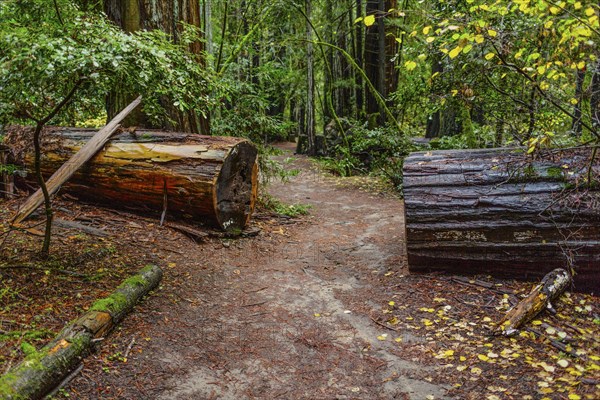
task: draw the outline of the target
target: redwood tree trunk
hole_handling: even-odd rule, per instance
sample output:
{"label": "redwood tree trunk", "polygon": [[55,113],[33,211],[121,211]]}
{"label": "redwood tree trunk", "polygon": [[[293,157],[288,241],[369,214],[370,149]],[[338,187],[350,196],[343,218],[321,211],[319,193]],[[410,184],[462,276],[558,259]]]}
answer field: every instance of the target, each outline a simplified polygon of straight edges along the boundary
{"label": "redwood tree trunk", "polygon": [[[104,0],[104,9],[108,17],[124,30],[128,32],[159,29],[167,33],[176,44],[180,40],[179,36],[183,28],[183,23],[188,24],[201,28],[201,7],[199,1],[185,0]],[[206,134],[210,133],[209,117],[205,117],[193,111],[183,113],[173,107],[167,107],[169,113],[175,124],[165,122],[160,126],[151,126],[141,112],[133,113],[129,119],[125,121],[124,126],[140,126]],[[134,99],[138,94],[123,93],[117,90],[109,95],[107,102],[108,116],[109,120]],[[200,40],[190,44],[189,52],[198,55],[197,60],[201,63],[205,62],[203,57],[204,45]]]}

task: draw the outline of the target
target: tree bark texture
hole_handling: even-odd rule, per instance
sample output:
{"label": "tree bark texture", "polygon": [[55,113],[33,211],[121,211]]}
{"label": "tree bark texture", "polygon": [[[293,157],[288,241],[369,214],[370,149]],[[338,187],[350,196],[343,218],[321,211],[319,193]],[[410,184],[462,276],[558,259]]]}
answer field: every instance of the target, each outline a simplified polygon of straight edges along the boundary
{"label": "tree bark texture", "polygon": [[9,150],[6,146],[0,145],[0,198],[10,198],[14,191],[13,187],[13,177],[8,168]]}
{"label": "tree bark texture", "polygon": [[[404,188],[408,261],[410,271],[442,271],[467,274],[489,274],[512,278],[539,278],[554,268],[573,267],[576,289],[600,293],[600,191],[598,185],[600,163],[597,159],[590,165],[593,149],[587,148],[539,154],[533,159],[518,150],[496,149],[461,151],[456,150],[412,153],[404,162]],[[595,182],[589,186],[584,183],[590,173]]]}
{"label": "tree bark texture", "polygon": [[[258,174],[257,151],[252,143],[244,139],[225,137],[215,137],[190,134],[153,131],[138,131],[134,133],[123,133],[112,139],[106,147],[74,174],[63,190],[88,202],[105,204],[111,207],[132,209],[143,212],[159,213],[166,209],[166,215],[191,219],[199,223],[216,226],[228,231],[242,230],[248,222],[253,210],[257,193],[257,178]],[[47,175],[52,174],[77,151],[93,135],[93,131],[73,128],[49,128],[44,134],[45,155],[43,161],[43,172]],[[27,143],[26,133],[10,132],[7,138],[16,162],[31,166],[32,155],[19,143]]]}
{"label": "tree bark texture", "polygon": [[[167,33],[176,44],[179,40],[179,36],[183,28],[183,23],[202,28],[201,19],[202,12],[200,2],[189,0],[177,0],[173,1],[159,0],[104,0],[104,9],[109,19],[122,28],[125,32],[134,32],[140,30],[161,30]],[[209,134],[209,117],[205,118],[194,111],[183,113],[173,107],[170,111],[171,117],[176,123],[172,125],[166,123],[156,128],[196,133]],[[134,99],[135,95],[114,91],[108,98],[108,114],[109,120]],[[148,122],[140,112],[136,112],[125,122],[124,126],[143,126],[150,127]],[[205,59],[201,54],[204,50],[204,45],[202,41],[196,41],[190,45],[189,52],[198,55],[197,59],[199,63],[204,63]]]}
{"label": "tree bark texture", "polygon": [[94,345],[94,339],[105,337],[144,296],[158,285],[162,277],[162,270],[156,266],[147,266],[137,274],[123,282],[108,298],[100,300],[93,304],[89,311],[78,319],[72,322],[61,331],[56,338],[38,352],[30,355],[20,364],[11,371],[0,377],[0,398],[8,400],[34,400],[41,399],[62,381],[81,361],[91,350]]}
{"label": "tree bark texture", "polygon": [[[366,15],[375,15],[377,23],[367,28],[365,38],[365,50],[364,54],[365,64],[365,73],[378,92],[386,101],[389,94],[396,90],[397,84],[397,72],[392,62],[392,58],[397,54],[397,44],[394,35],[385,36],[390,29],[386,27],[385,20],[390,17],[387,14],[388,10],[397,8],[397,0],[366,0]],[[379,123],[384,123],[386,119],[385,111],[381,107],[373,93],[366,91],[366,108],[367,114],[379,114],[377,119]]]}

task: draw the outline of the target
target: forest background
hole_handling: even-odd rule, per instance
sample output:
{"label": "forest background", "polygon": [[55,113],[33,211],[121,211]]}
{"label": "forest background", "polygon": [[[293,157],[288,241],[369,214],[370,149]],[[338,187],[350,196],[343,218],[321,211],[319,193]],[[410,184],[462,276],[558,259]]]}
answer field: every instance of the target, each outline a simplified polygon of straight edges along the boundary
{"label": "forest background", "polygon": [[599,3],[594,1],[498,0],[450,0],[433,2],[412,0],[230,0],[149,0],[9,0],[0,2],[0,124],[100,126],[139,94],[144,96],[143,110],[128,118],[127,125],[224,135],[248,137],[267,151],[269,142],[298,139],[297,151],[320,157],[326,167],[337,174],[375,173],[386,177],[401,190],[403,157],[418,146],[435,149],[520,146],[532,155],[541,148],[551,146],[565,147],[598,143],[600,122]]}

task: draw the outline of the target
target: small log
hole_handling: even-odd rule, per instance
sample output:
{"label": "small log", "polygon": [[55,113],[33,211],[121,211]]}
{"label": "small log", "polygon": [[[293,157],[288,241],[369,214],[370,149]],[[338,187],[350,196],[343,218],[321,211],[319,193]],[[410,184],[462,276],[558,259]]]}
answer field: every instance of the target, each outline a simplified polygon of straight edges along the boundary
{"label": "small log", "polygon": [[26,357],[16,368],[0,377],[0,398],[8,400],[20,400],[25,399],[34,400],[42,398],[65,379],[69,374],[91,350],[95,339],[101,338],[108,334],[118,322],[122,320],[145,295],[158,285],[162,277],[162,270],[156,266],[148,266],[132,277],[124,281],[108,298],[97,301],[83,316],[72,322],[59,333],[57,337],[39,351]]}
{"label": "small log", "polygon": [[[113,137],[105,147],[83,167],[79,169],[63,187],[63,191],[84,201],[148,214],[153,212],[159,219],[162,212],[167,219],[184,218],[188,221],[215,226],[230,232],[242,231],[248,222],[253,211],[258,189],[258,174],[257,149],[250,141],[240,138],[204,136],[192,134],[139,130],[135,132],[124,132]],[[44,133],[42,166],[45,176],[55,171],[90,139],[93,133],[89,130],[72,128],[48,128]],[[33,165],[33,154],[22,144],[28,133],[18,129],[9,131],[6,139],[18,164],[29,166]]]}
{"label": "small log", "polygon": [[526,298],[520,301],[516,306],[509,310],[499,325],[503,335],[508,336],[516,334],[519,328],[534,318],[541,312],[546,309],[553,309],[552,302],[558,298],[567,288],[572,282],[572,278],[570,273],[564,269],[559,268],[552,271],[545,276],[540,284],[535,287]]}
{"label": "small log", "polygon": [[[600,293],[600,187],[597,183],[600,177],[600,161],[592,156],[593,148],[541,152],[534,158],[514,149],[450,150],[412,153],[404,162],[404,183],[406,241],[409,271],[414,272],[431,272],[442,271],[454,274],[481,274],[513,279],[540,279],[553,269],[567,266],[574,269],[575,290]],[[590,174],[596,183],[588,186],[586,182]]]}
{"label": "small log", "polygon": [[[120,122],[128,116],[141,102],[141,96],[139,96],[106,125],[100,130],[67,161],[58,168],[46,182],[48,193],[52,195],[80,168],[104,146],[111,136],[119,127]],[[18,225],[42,204],[44,200],[41,189],[39,189],[33,194],[32,194],[13,217],[11,223],[14,225]]]}

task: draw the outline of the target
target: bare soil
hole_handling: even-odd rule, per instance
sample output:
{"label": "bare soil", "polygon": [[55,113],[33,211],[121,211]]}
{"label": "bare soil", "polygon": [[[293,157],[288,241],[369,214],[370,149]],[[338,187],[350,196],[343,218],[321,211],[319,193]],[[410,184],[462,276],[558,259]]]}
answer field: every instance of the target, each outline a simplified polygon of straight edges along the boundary
{"label": "bare soil", "polygon": [[[54,397],[76,399],[456,399],[569,398],[600,398],[600,343],[598,339],[598,298],[579,294],[566,295],[557,306],[559,315],[546,315],[522,335],[512,339],[490,335],[491,328],[509,306],[509,300],[529,292],[531,284],[477,277],[465,282],[442,275],[411,275],[406,269],[402,200],[389,193],[380,193],[373,181],[343,179],[325,174],[305,157],[297,156],[290,166],[302,172],[287,183],[271,184],[268,192],[285,202],[312,205],[310,215],[294,220],[267,212],[258,212],[251,225],[258,235],[236,239],[209,237],[199,244],[173,230],[157,226],[156,221],[65,203],[71,214],[76,207],[111,235],[102,239],[65,233],[58,239],[64,259],[70,260],[86,248],[110,249],[100,252],[87,274],[102,274],[93,284],[61,291],[63,302],[48,305],[55,313],[45,319],[51,333],[80,310],[87,308],[92,297],[109,292],[117,280],[152,261],[164,267],[164,281],[84,363],[81,371]],[[20,309],[13,303],[23,296],[32,304],[41,303],[30,286],[4,301],[2,320],[31,327],[34,309]],[[20,339],[5,342],[2,372],[20,359]],[[47,274],[36,270],[36,279],[47,275],[52,282],[71,281],[73,277],[53,270]],[[2,271],[2,279],[27,285],[16,270]],[[573,354],[567,356],[552,345],[552,340],[566,340]],[[4,251],[7,258],[16,244],[14,237]],[[46,338],[40,338],[34,343],[41,346]]]}

